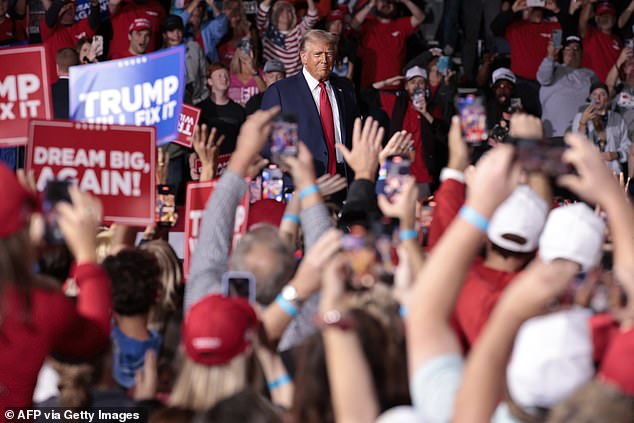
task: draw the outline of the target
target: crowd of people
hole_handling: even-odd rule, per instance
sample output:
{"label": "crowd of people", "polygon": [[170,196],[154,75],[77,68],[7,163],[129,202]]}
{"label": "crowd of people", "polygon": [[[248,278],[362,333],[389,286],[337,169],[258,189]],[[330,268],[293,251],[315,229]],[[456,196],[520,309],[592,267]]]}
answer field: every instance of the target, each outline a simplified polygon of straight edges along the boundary
{"label": "crowd of people", "polygon": [[[164,227],[102,226],[102,205],[96,197],[71,186],[66,200],[45,211],[31,175],[24,173],[20,149],[0,149],[0,286],[0,407],[64,407],[78,411],[114,406],[143,409],[151,422],[634,422],[634,145],[634,1],[464,1],[364,0],[347,2],[111,0],[0,0],[0,46],[42,42],[46,51],[55,119],[69,119],[69,68],[185,45],[185,103],[202,109],[190,148],[174,143],[157,149],[156,184],[168,185],[182,207],[187,183],[217,180],[206,206],[187,276]],[[281,119],[295,128],[299,142],[280,154],[270,140]],[[263,197],[263,178],[278,171],[284,187],[278,198]],[[251,198],[246,233],[234,240],[237,214],[246,195]],[[219,166],[220,155],[230,155],[226,167]]]}

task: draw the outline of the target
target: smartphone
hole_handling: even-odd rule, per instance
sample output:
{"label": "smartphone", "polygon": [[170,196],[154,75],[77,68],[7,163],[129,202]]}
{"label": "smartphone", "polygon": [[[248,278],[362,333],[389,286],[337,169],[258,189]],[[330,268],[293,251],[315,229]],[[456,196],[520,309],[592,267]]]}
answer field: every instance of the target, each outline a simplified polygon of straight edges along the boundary
{"label": "smartphone", "polygon": [[413,92],[412,97],[412,103],[416,105],[418,105],[422,103],[425,94],[422,88],[418,88]]}
{"label": "smartphone", "polygon": [[66,180],[51,180],[46,183],[43,195],[42,207],[45,223],[45,229],[44,238],[47,244],[52,245],[59,245],[64,243],[64,238],[57,221],[57,213],[55,210],[56,205],[61,202],[72,203],[69,192],[70,181]]}
{"label": "smartphone", "polygon": [[239,42],[238,47],[242,52],[248,55],[250,55],[252,51],[252,47],[251,40],[248,38],[244,38]]}
{"label": "smartphone", "polygon": [[285,157],[292,156],[297,156],[298,152],[298,121],[296,115],[287,113],[277,116],[272,123],[271,142],[271,153],[274,161],[278,163]]}
{"label": "smartphone", "polygon": [[273,199],[277,201],[282,202],[284,198],[284,192],[283,173],[280,169],[273,165],[270,166],[262,170],[262,199]]}
{"label": "smartphone", "polygon": [[99,35],[95,35],[92,39],[92,43],[91,47],[92,47],[96,57],[103,55],[103,36]]}
{"label": "smartphone", "polygon": [[532,139],[512,139],[511,142],[516,148],[515,155],[518,162],[524,169],[530,172],[541,172],[549,176],[554,177],[570,173],[572,171],[572,167],[562,161],[562,156],[567,147],[562,141],[556,141],[545,139],[538,140]]}
{"label": "smartphone", "polygon": [[630,39],[632,38],[625,40],[625,47],[631,50],[634,50],[634,39]]}
{"label": "smartphone", "polygon": [[510,99],[510,112],[513,113],[517,112],[523,108],[523,106],[521,98],[515,97],[514,97]]}
{"label": "smartphone", "polygon": [[244,1],[243,4],[244,10],[246,14],[255,15],[257,12],[257,1]]}
{"label": "smartphone", "polygon": [[544,0],[527,0],[526,2],[526,6],[529,7],[545,7],[546,1]]}
{"label": "smartphone", "polygon": [[377,263],[377,254],[372,241],[368,236],[367,230],[362,225],[354,225],[351,229],[351,233],[347,234],[342,237],[342,250],[348,262],[349,276],[346,282],[346,288],[353,291],[371,288],[377,281],[376,269]]}
{"label": "smartphone", "polygon": [[254,276],[251,272],[229,271],[223,274],[221,283],[223,295],[227,297],[238,297],[246,299],[252,304],[255,304],[256,300],[256,281]]}
{"label": "smartphone", "polygon": [[477,145],[486,142],[488,136],[486,111],[483,96],[477,94],[477,90],[468,89],[460,90],[455,100],[457,110],[461,121],[461,128],[463,139],[468,143]]}
{"label": "smartphone", "polygon": [[438,61],[437,64],[437,68],[439,73],[443,73],[449,69],[451,65],[450,58],[451,57],[445,56],[441,56]]}
{"label": "smartphone", "polygon": [[553,43],[554,48],[557,49],[561,47],[562,45],[562,41],[563,31],[559,29],[557,29],[552,31],[551,35],[551,39]]}
{"label": "smartphone", "polygon": [[379,172],[379,179],[384,180],[383,194],[385,194],[389,201],[394,201],[402,191],[406,180],[411,172],[411,162],[408,157],[401,155],[395,155],[389,157],[382,166]]}
{"label": "smartphone", "polygon": [[158,185],[157,189],[158,191],[156,207],[156,218],[155,220],[158,226],[169,227],[175,226],[178,216],[176,212],[175,197],[169,185]]}

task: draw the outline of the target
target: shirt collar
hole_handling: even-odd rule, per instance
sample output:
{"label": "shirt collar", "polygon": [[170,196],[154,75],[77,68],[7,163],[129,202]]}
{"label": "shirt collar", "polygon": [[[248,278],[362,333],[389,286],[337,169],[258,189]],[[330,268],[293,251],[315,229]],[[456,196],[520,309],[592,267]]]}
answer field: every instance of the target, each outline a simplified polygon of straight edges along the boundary
{"label": "shirt collar", "polygon": [[[305,78],[308,84],[309,88],[311,92],[315,90],[318,86],[319,85],[319,81],[314,78],[307,70],[304,66],[302,71]],[[324,81],[326,86],[327,88],[328,86],[328,81]]]}

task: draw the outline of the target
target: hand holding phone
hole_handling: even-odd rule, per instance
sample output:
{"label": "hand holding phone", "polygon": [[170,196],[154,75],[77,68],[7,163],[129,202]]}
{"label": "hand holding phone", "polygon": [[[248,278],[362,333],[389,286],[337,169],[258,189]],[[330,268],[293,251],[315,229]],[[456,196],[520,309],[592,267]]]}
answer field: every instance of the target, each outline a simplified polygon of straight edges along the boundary
{"label": "hand holding phone", "polygon": [[273,159],[276,163],[282,164],[284,157],[292,156],[293,157],[297,156],[298,152],[298,121],[296,116],[292,114],[282,114],[275,118],[272,123],[271,142],[271,152]]}
{"label": "hand holding phone", "polygon": [[172,192],[169,185],[158,185],[158,192],[156,208],[156,222],[159,226],[172,227],[176,224],[179,215],[176,213],[175,196]]}
{"label": "hand holding phone", "polygon": [[461,92],[460,91],[455,100],[458,113],[460,117],[462,135],[464,140],[468,143],[476,145],[485,142],[488,138],[488,133],[486,119],[486,112],[484,104],[484,98],[476,94],[476,90],[465,90]]}
{"label": "hand holding phone", "polygon": [[555,29],[557,30],[553,30],[551,34],[551,38],[554,48],[557,49],[561,48],[562,44],[562,41],[563,31],[559,29]]}
{"label": "hand holding phone", "polygon": [[59,227],[57,220],[58,216],[55,210],[56,205],[61,202],[65,202],[73,204],[69,193],[70,181],[66,180],[51,180],[47,182],[44,190],[42,207],[45,223],[45,229],[44,238],[47,244],[52,245],[64,244],[64,237]]}

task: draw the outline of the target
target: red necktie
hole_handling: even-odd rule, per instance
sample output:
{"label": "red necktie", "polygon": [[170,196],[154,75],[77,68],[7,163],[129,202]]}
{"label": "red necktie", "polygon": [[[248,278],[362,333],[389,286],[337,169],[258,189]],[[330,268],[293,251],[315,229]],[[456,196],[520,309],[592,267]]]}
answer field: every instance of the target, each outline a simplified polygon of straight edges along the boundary
{"label": "red necktie", "polygon": [[319,82],[320,94],[320,117],[323,131],[325,138],[328,155],[328,166],[327,170],[329,174],[333,175],[337,173],[337,164],[335,146],[335,134],[333,114],[332,108],[324,82]]}

